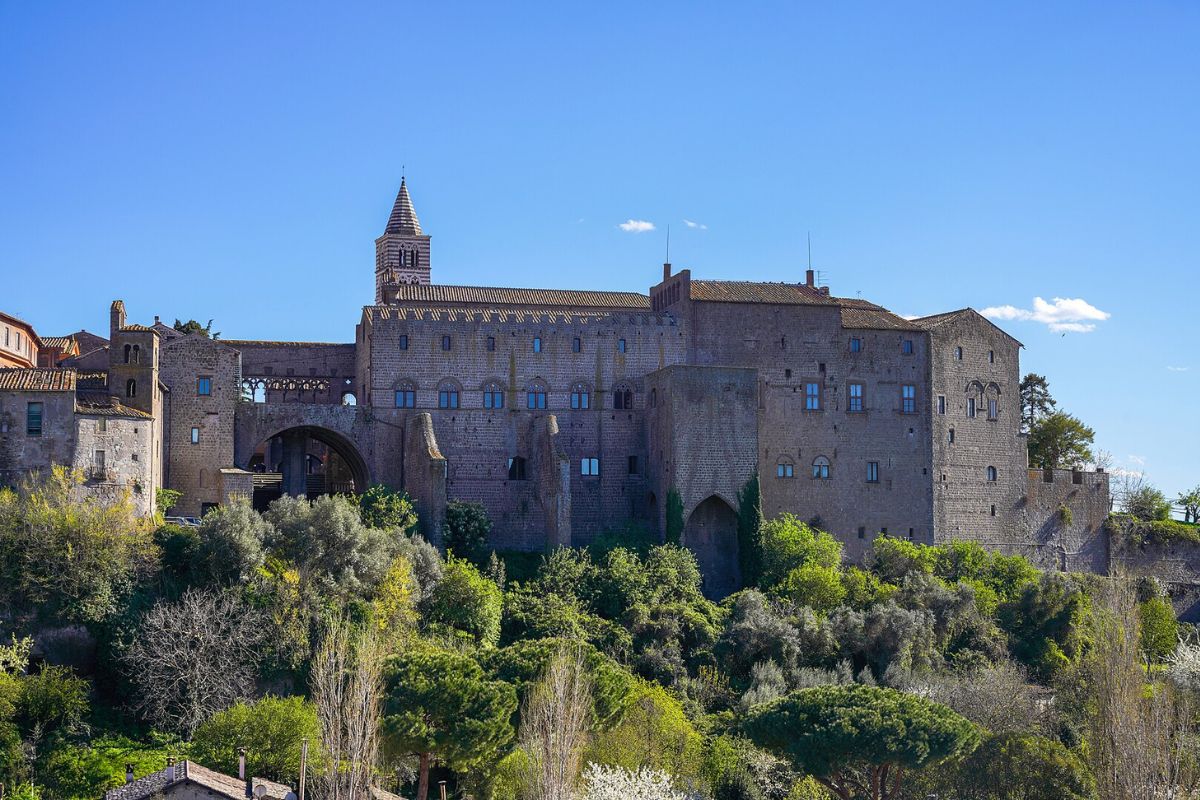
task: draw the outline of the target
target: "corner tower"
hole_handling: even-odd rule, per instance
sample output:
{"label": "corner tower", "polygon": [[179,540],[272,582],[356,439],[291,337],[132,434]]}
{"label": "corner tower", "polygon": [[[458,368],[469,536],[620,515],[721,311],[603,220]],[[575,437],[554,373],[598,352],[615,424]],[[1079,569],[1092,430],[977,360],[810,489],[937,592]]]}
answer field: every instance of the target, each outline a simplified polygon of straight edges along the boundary
{"label": "corner tower", "polygon": [[375,303],[380,304],[390,302],[394,296],[387,290],[400,284],[430,284],[430,237],[423,233],[408,191],[404,177],[383,235],[376,239],[376,292]]}

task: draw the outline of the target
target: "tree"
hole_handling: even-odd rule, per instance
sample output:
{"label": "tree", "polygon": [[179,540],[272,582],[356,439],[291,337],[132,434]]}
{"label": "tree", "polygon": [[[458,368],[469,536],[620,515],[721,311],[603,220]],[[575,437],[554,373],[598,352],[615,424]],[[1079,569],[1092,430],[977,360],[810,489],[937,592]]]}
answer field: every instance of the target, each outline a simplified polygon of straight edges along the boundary
{"label": "tree", "polygon": [[246,773],[293,785],[299,776],[302,741],[308,739],[314,746],[310,753],[310,763],[319,766],[319,746],[321,733],[315,706],[303,698],[266,696],[252,703],[240,702],[208,719],[197,728],[192,738],[191,757],[208,767],[229,774],[237,774],[240,748],[246,748]]}
{"label": "tree", "polygon": [[1040,680],[1049,681],[1063,668],[1077,661],[1083,650],[1083,636],[1089,600],[1075,578],[1054,573],[1043,573],[1039,581],[1025,586],[1019,597],[1000,606],[997,615],[999,626],[1009,634],[1009,646],[1014,658],[1029,668],[1032,675]]}
{"label": "tree", "polygon": [[96,623],[110,618],[139,583],[150,575],[157,559],[150,520],[140,520],[127,496],[110,503],[89,496],[80,497],[77,490],[84,480],[82,474],[58,466],[24,480],[16,491],[0,490],[0,601],[15,615],[36,615],[49,623]]}
{"label": "tree", "polygon": [[939,781],[935,779],[927,788],[939,790],[932,794],[959,800],[1091,800],[1095,795],[1095,783],[1084,761],[1059,741],[1022,732],[1010,732],[989,737],[970,756],[949,768]]}
{"label": "tree", "polygon": [[762,554],[762,572],[759,584],[764,589],[769,588],[783,580],[792,570],[810,563],[827,567],[839,567],[842,555],[842,544],[828,533],[814,529],[793,515],[785,513],[762,524],[760,531]]}
{"label": "tree", "polygon": [[159,602],[143,616],[134,640],[123,656],[124,666],[137,690],[135,704],[147,719],[158,727],[190,736],[203,721],[247,696],[253,688],[262,645],[268,629],[258,613],[245,606],[235,595],[189,589],[177,603]]}
{"label": "tree", "polygon": [[358,500],[360,513],[363,523],[372,528],[386,528],[399,529],[407,532],[414,528],[418,520],[411,500],[406,491],[398,491],[381,484],[374,484]]}
{"label": "tree", "polygon": [[527,800],[572,800],[573,787],[579,775],[582,757],[591,725],[592,698],[590,675],[585,665],[582,649],[576,648],[574,652],[562,651],[555,655],[539,681],[530,688],[523,705],[520,732],[520,745],[526,756],[526,773],[525,788]]}
{"label": "tree", "polygon": [[1028,372],[1019,385],[1022,414],[1022,424],[1025,431],[1030,431],[1039,420],[1053,413],[1056,403],[1049,391],[1047,379],[1043,376]]}
{"label": "tree", "polygon": [[1174,502],[1183,508],[1184,514],[1184,522],[1196,524],[1200,524],[1200,485],[1188,491],[1180,493]]}
{"label": "tree", "polygon": [[219,506],[205,515],[198,529],[199,546],[195,556],[194,576],[201,582],[221,586],[236,585],[246,582],[265,561],[264,543],[273,536],[273,528],[252,507],[247,497],[237,497],[230,503]]}
{"label": "tree", "polygon": [[1174,651],[1178,642],[1179,624],[1170,601],[1156,595],[1138,606],[1142,653],[1149,663],[1161,663],[1167,660]]}
{"label": "tree", "polygon": [[213,320],[210,319],[206,325],[202,325],[194,319],[190,319],[186,322],[182,322],[180,319],[176,318],[173,327],[176,330],[186,335],[196,333],[206,338],[211,338],[216,339],[220,337],[220,332],[214,333],[212,331]]}
{"label": "tree", "polygon": [[460,654],[438,650],[420,650],[403,653],[390,659],[386,666],[386,693],[381,727],[386,748],[393,755],[415,755],[419,760],[416,800],[427,800],[430,762],[436,757],[456,771],[464,771],[491,759],[513,739],[510,719],[517,706],[516,692],[508,684],[488,679],[476,661]]}
{"label": "tree", "polygon": [[489,542],[488,538],[492,527],[492,523],[482,503],[451,501],[447,504],[443,532],[443,543],[446,550],[479,565],[487,558]]}
{"label": "tree", "polygon": [[1170,516],[1170,503],[1163,492],[1147,484],[1143,484],[1131,490],[1125,495],[1123,505],[1125,511],[1140,520],[1151,521],[1167,520]]}
{"label": "tree", "polygon": [[847,590],[841,580],[840,571],[836,568],[812,563],[808,563],[792,570],[772,591],[779,596],[784,597],[799,605],[807,606],[822,614],[827,613],[840,605],[846,596]]}
{"label": "tree", "polygon": [[1028,436],[1029,461],[1032,466],[1044,468],[1076,468],[1092,460],[1091,446],[1094,440],[1094,430],[1081,422],[1078,418],[1063,412],[1055,412],[1038,419],[1030,430]]}
{"label": "tree", "polygon": [[671,775],[666,772],[647,767],[631,770],[618,766],[605,766],[590,762],[584,772],[582,789],[576,800],[689,800],[689,795],[675,788]]}
{"label": "tree", "polygon": [[740,490],[737,497],[738,505],[737,527],[738,533],[738,554],[741,578],[743,586],[752,586],[758,584],[762,567],[761,538],[761,528],[764,522],[761,501],[761,491],[758,477],[756,472]]}
{"label": "tree", "polygon": [[373,782],[379,758],[379,737],[383,689],[383,652],[380,639],[374,625],[352,626],[345,618],[338,616],[327,622],[326,629],[312,666],[311,687],[323,747],[324,767],[318,783],[326,800],[371,800]]}
{"label": "tree", "polygon": [[904,772],[923,768],[972,751],[979,741],[979,732],[973,724],[943,705],[892,689],[857,684],[845,686],[825,686],[803,689],[752,710],[741,728],[759,746],[791,761],[797,769],[814,777],[840,800],[891,800],[900,797]]}
{"label": "tree", "polygon": [[499,640],[503,598],[501,590],[466,560],[450,557],[447,561],[442,578],[434,590],[427,604],[426,619],[432,626],[439,626],[466,634],[478,645],[494,646]]}

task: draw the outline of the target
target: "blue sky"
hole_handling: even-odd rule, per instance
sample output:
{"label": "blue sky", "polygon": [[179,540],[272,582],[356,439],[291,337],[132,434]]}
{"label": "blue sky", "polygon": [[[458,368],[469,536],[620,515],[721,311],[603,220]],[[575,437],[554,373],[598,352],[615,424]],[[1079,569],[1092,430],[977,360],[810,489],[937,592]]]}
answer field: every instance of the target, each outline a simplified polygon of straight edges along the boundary
{"label": "blue sky", "polygon": [[[660,275],[666,225],[671,225],[671,261],[704,277],[802,281],[810,231],[815,265],[836,294],[866,297],[904,314],[1011,306],[1002,325],[1026,345],[1022,367],[1047,374],[1061,406],[1097,428],[1097,445],[1172,493],[1200,482],[1195,461],[1199,367],[1193,306],[1200,286],[1200,6],[1194,3],[573,4],[31,3],[0,0],[0,303],[49,334],[106,327],[108,301],[123,296],[134,319],[213,318],[226,337],[351,341],[360,306],[373,300],[373,240],[382,230],[404,166],[425,232],[432,233],[435,282],[646,290]],[[650,222],[656,230],[629,233],[618,226],[629,219]]]}

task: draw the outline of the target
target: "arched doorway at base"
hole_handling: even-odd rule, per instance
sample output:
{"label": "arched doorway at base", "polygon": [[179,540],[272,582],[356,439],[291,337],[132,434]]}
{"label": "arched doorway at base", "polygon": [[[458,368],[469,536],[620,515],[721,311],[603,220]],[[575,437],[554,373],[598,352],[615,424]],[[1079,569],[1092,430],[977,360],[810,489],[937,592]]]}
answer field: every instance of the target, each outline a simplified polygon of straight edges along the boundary
{"label": "arched doorway at base", "polygon": [[703,587],[705,595],[714,599],[721,599],[741,588],[736,513],[726,500],[714,494],[696,506],[686,521],[681,542],[695,555],[703,577]]}
{"label": "arched doorway at base", "polygon": [[351,441],[336,432],[316,426],[299,426],[279,431],[258,444],[245,468],[254,473],[254,507],[262,511],[274,500],[285,494],[312,499],[327,494],[360,494],[368,488],[369,474],[365,461]]}

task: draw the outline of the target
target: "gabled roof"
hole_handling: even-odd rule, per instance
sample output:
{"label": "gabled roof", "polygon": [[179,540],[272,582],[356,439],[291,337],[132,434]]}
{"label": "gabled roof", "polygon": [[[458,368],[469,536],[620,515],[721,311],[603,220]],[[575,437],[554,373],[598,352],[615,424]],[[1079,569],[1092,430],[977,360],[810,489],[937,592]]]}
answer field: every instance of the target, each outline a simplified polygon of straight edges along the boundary
{"label": "gabled roof", "polygon": [[246,781],[212,770],[188,760],[183,760],[173,765],[106,792],[104,800],[144,800],[162,794],[176,786],[191,783],[227,800],[247,800],[253,797],[260,797],[264,800],[283,800],[291,790],[285,785],[259,778],[252,778],[249,787]]}
{"label": "gabled roof", "polygon": [[694,280],[690,280],[689,299],[694,300],[712,302],[755,303],[799,305],[817,305],[830,306],[837,305],[837,300],[815,287],[804,284],[763,282],[711,280]]}
{"label": "gabled roof", "polygon": [[422,236],[422,230],[406,186],[405,180],[402,176],[401,185],[385,230],[385,234],[395,234],[407,236]]}
{"label": "gabled roof", "polygon": [[66,351],[70,349],[76,344],[76,338],[72,335],[57,337],[42,337],[43,348],[57,348]]}
{"label": "gabled roof", "polygon": [[1002,328],[971,307],[917,318],[911,321],[927,330],[934,331],[948,324],[967,318],[976,318],[985,322],[993,328],[1014,342],[1020,347],[1025,347],[1022,343]]}
{"label": "gabled roof", "polygon": [[520,306],[565,307],[575,309],[609,308],[614,309],[650,309],[649,295],[632,292],[513,288],[445,285],[441,284],[401,284],[390,288],[389,292],[395,291],[398,300],[392,305],[408,303],[424,304],[445,303],[458,305],[469,304],[484,304],[490,306]]}
{"label": "gabled roof", "polygon": [[68,368],[0,368],[0,390],[6,391],[61,392],[74,392],[76,387],[76,370]]}
{"label": "gabled roof", "polygon": [[924,329],[912,321],[905,319],[882,307],[864,300],[845,298],[837,298],[841,308],[841,323],[843,328],[851,329],[880,330],[920,331]]}

